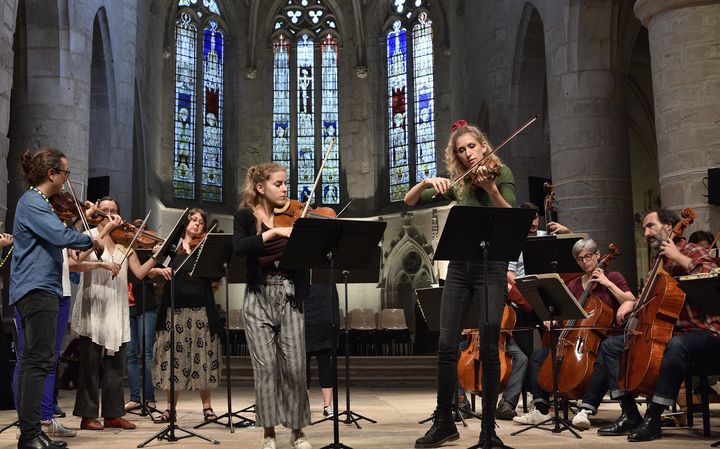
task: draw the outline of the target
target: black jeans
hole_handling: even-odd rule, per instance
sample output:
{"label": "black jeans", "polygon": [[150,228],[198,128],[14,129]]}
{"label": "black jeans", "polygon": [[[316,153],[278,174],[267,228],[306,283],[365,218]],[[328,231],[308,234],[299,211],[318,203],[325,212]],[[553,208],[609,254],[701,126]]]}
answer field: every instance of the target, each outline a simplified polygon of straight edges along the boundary
{"label": "black jeans", "polygon": [[666,347],[661,365],[657,386],[652,401],[669,407],[673,405],[677,396],[680,387],[685,378],[685,373],[690,364],[706,368],[720,368],[720,360],[718,356],[720,352],[720,338],[715,337],[709,332],[700,329],[688,331],[684,334],[673,336]]}
{"label": "black jeans", "polygon": [[531,355],[528,370],[530,392],[533,394],[533,402],[538,409],[538,405],[542,413],[546,413],[545,407],[549,407],[550,392],[547,392],[541,389],[539,385],[539,375],[541,367],[544,361],[550,353],[550,348],[545,346],[535,349]]}
{"label": "black jeans", "polygon": [[[479,324],[485,321],[485,285],[483,273],[483,264],[479,262],[450,261],[440,307],[440,331],[438,355],[438,372],[437,411],[450,413],[457,382],[458,340],[471,303],[474,301],[479,313]],[[480,325],[480,340],[489,342],[488,364],[482,368],[487,384],[487,391],[483,391],[483,417],[493,418],[499,392],[500,365],[498,351],[499,330],[507,289],[506,277],[507,262],[489,262],[488,267],[488,308],[489,336],[485,335],[484,326]],[[476,317],[471,317],[471,323],[478,323]]]}
{"label": "black jeans", "polygon": [[15,305],[22,321],[23,334],[23,353],[17,381],[16,401],[19,412],[19,425],[22,437],[26,440],[34,438],[41,432],[40,415],[40,408],[45,380],[54,363],[54,357],[57,321],[60,297],[48,292],[40,290],[33,290],[18,301]]}
{"label": "black jeans", "polygon": [[616,336],[609,336],[604,339],[598,349],[598,356],[594,365],[593,372],[585,391],[580,407],[596,414],[604,396],[607,391],[611,390],[611,397],[617,398],[625,393],[620,392],[617,383],[619,372],[620,358],[624,350],[624,338],[621,334]]}

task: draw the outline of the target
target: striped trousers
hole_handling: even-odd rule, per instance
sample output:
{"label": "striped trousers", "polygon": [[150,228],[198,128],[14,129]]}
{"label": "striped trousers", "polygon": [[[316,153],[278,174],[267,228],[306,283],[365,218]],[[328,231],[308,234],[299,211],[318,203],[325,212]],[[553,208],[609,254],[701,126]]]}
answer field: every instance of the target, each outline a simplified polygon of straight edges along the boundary
{"label": "striped trousers", "polygon": [[310,424],[310,410],[305,373],[306,365],[303,314],[297,309],[292,307],[287,298],[295,292],[292,281],[276,275],[266,277],[266,285],[261,285],[259,292],[247,291],[243,309],[247,341],[252,363],[256,396],[256,427],[273,427],[280,424],[291,429],[300,429]]}

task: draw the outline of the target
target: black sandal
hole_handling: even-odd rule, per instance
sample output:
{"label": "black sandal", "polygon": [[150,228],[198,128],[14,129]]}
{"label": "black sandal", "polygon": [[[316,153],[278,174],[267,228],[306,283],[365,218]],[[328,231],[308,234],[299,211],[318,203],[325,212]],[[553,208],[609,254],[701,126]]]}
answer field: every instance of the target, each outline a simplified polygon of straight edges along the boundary
{"label": "black sandal", "polygon": [[166,423],[170,422],[171,418],[171,411],[167,408],[161,415],[156,418],[153,418],[153,422],[159,424]]}
{"label": "black sandal", "polygon": [[214,412],[212,408],[204,408],[203,410],[204,422],[207,423],[217,419],[217,415]]}

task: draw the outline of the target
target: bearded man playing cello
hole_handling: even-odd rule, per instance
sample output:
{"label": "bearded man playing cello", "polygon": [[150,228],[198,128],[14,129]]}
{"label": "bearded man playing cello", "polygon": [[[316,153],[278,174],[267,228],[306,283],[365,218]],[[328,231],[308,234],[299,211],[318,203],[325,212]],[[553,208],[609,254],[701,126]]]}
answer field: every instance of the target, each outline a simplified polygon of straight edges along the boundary
{"label": "bearded man playing cello", "polygon": [[[689,365],[718,366],[717,355],[720,351],[720,316],[711,315],[685,302],[675,326],[672,337],[665,348],[656,387],[644,418],[640,414],[632,392],[619,390],[618,379],[621,359],[624,349],[624,335],[607,337],[601,345],[600,352],[604,362],[595,364],[595,370],[605,370],[612,399],[620,400],[622,414],[614,423],[598,430],[599,435],[628,435],[628,441],[650,441],[661,437],[660,417],[665,408],[674,404]],[[664,209],[658,209],[647,214],[643,221],[644,234],[650,247],[658,251],[657,257],[664,257],[664,269],[673,276],[706,273],[717,267],[707,250],[680,237],[674,241],[669,239],[673,228],[681,219],[674,212]],[[622,307],[617,313],[618,322],[622,321],[633,309],[629,307]]]}

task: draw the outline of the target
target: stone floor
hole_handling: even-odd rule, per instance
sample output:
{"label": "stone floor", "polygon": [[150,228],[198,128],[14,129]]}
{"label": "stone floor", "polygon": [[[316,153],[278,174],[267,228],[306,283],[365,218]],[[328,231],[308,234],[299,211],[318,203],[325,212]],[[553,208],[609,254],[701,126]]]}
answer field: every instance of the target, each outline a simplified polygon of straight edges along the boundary
{"label": "stone floor", "polygon": [[[377,424],[361,421],[362,429],[340,423],[340,442],[355,449],[388,448],[412,448],[414,441],[429,428],[429,424],[418,424],[418,421],[428,416],[434,408],[435,396],[433,389],[378,389],[360,388],[352,392],[352,411],[377,420]],[[517,436],[509,436],[510,433],[521,428],[510,422],[502,421],[497,431],[505,443],[516,448],[559,448],[608,449],[614,447],[624,447],[629,444],[624,437],[598,437],[593,429],[582,433],[582,439],[575,439],[568,431],[557,434],[534,429]],[[132,449],[162,429],[162,425],[154,424],[147,418],[131,415],[127,417],[139,426],[133,431],[107,430],[100,432],[80,431],[76,437],[67,440],[72,449],[86,448]],[[720,440],[720,408],[713,406],[712,411],[713,438],[702,437],[701,423],[697,422],[694,429],[680,428],[665,428],[664,439],[649,443],[637,443],[632,446],[660,448],[707,448],[711,443]],[[262,431],[253,428],[237,429],[233,435],[224,427],[212,425],[197,431],[206,436],[219,440],[221,445],[240,449],[261,447]],[[202,408],[197,394],[182,394],[178,408],[179,425],[188,429],[200,422]],[[332,422],[325,422],[306,429],[307,436],[316,449],[333,442]],[[479,421],[470,419],[468,428],[460,428],[461,439],[445,446],[449,448],[466,448],[476,443],[479,430]],[[147,447],[200,448],[213,446],[196,437],[175,442],[152,440]],[[609,422],[618,415],[618,405],[604,404],[594,424]],[[0,434],[0,449],[16,448],[17,428],[12,428]],[[239,409],[253,401],[252,393],[246,389],[238,389],[233,396],[234,408]],[[214,394],[214,409],[220,414],[227,408],[223,389]],[[74,393],[62,391],[59,404],[67,411],[72,411]],[[319,391],[314,391],[311,398],[313,418],[318,419],[321,415]],[[278,448],[289,448],[289,430],[278,429]],[[12,411],[0,411],[0,429],[16,418]],[[65,426],[79,428],[79,418],[68,417],[60,420]]]}

